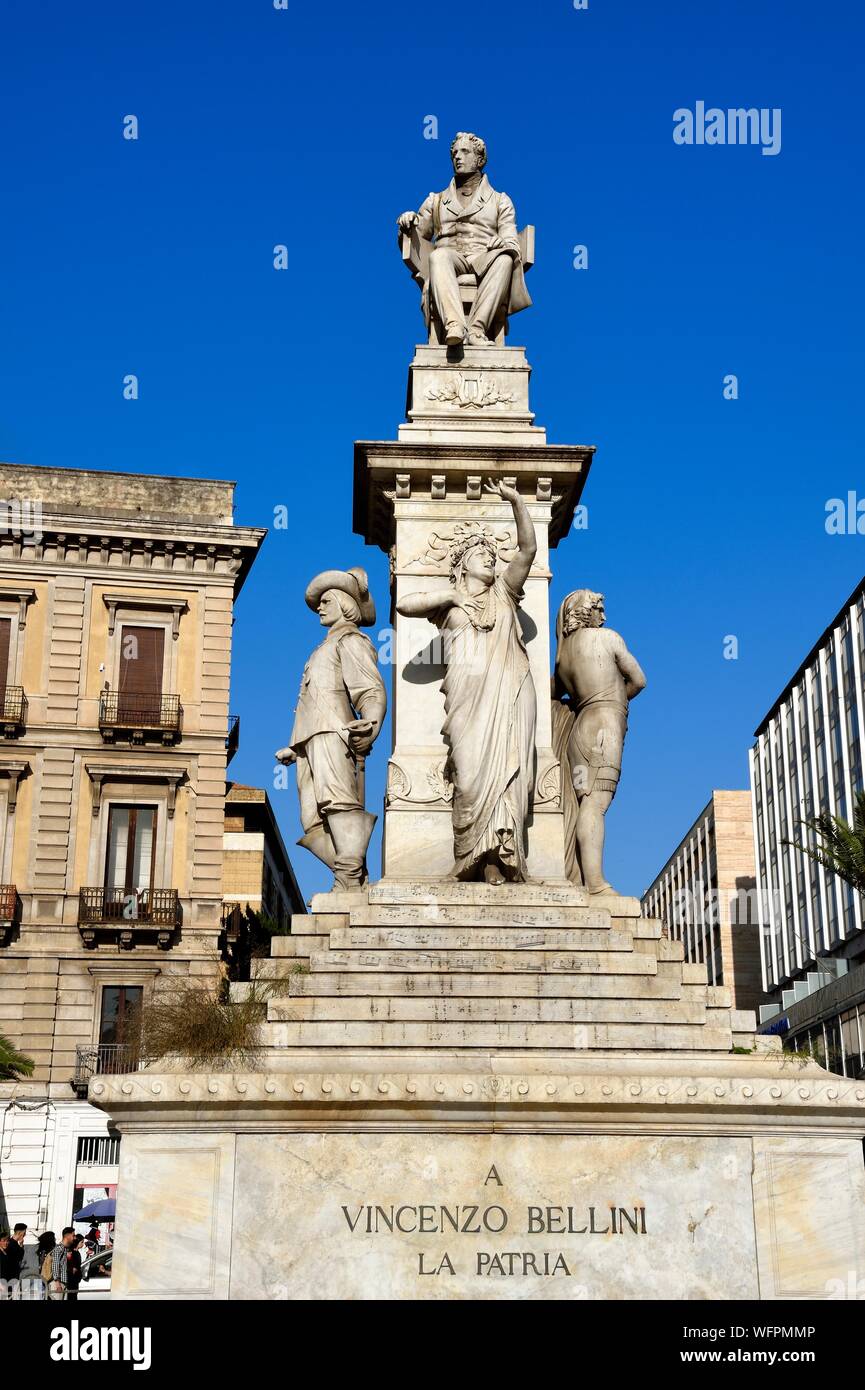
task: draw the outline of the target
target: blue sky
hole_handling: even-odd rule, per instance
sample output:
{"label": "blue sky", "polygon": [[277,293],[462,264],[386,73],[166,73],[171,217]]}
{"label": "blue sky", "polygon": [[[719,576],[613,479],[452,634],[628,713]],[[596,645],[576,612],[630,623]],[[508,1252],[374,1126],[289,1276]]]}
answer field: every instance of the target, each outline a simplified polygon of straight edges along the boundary
{"label": "blue sky", "polygon": [[[394,437],[404,409],[406,369],[422,327],[415,292],[395,253],[394,216],[449,180],[448,141],[458,127],[487,138],[490,178],[537,228],[537,263],[529,282],[535,306],[513,322],[511,341],[528,347],[534,411],[554,442],[598,445],[585,497],[590,523],[554,552],[553,604],[574,586],[598,588],[650,681],[633,710],[621,789],[609,817],[608,873],[620,891],[642,891],[716,787],[745,787],[752,729],[865,569],[865,537],[825,534],[826,500],[865,488],[863,409],[861,8],[834,0],[730,0],[722,6],[566,0],[439,7],[273,2],[87,4],[6,0],[0,47],[2,337],[0,341],[0,456],[12,462],[236,478],[238,522],[267,526],[286,504],[289,528],[271,532],[237,607],[232,707],[243,715],[242,747],[230,770],[238,780],[272,786],[272,751],[286,740],[302,662],[321,631],[301,602],[307,578],[326,565],[366,564],[381,613],[387,614],[386,559],[351,533],[352,440]],[[755,147],[675,146],[672,112],[697,103],[782,109],[782,152],[767,158]],[[299,835],[293,780],[272,798],[289,845]],[[298,849],[293,862],[307,893],[326,884],[314,860]],[[368,763],[371,805],[380,803],[386,749]],[[273,270],[274,244],[287,244],[292,274]],[[589,270],[574,271],[572,247],[589,246]],[[121,397],[127,372],[140,378],[138,401]],[[124,115],[139,117],[139,140],[122,139]],[[722,398],[725,374],[739,376],[739,400]],[[426,115],[438,117],[440,139],[423,139]],[[738,637],[738,660],[723,659],[725,636]]]}

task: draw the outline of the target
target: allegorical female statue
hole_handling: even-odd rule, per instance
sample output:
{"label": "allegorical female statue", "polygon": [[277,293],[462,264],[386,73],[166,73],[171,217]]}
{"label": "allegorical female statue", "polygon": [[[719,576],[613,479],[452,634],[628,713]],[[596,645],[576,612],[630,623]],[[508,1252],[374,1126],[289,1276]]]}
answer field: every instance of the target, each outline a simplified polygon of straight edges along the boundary
{"label": "allegorical female statue", "polygon": [[453,783],[454,877],[498,883],[526,879],[526,825],[534,776],[536,709],[535,693],[519,621],[519,603],[536,551],[534,527],[524,502],[514,487],[489,481],[485,489],[511,503],[517,528],[518,551],[498,576],[496,546],[488,536],[476,535],[456,541],[451,548],[450,587],[406,596],[396,605],[403,616],[427,616],[443,631],[447,669],[443,684],[446,716],[442,731],[449,748],[449,775]]}
{"label": "allegorical female statue", "polygon": [[644,673],[618,633],[605,627],[604,595],[583,588],[568,594],[558,611],[556,627],[557,647],[553,689],[552,714],[554,750],[561,761],[566,873],[572,881],[585,885],[592,894],[614,891],[603,875],[605,815],[614,797],[620,777],[629,703],[647,685]]}

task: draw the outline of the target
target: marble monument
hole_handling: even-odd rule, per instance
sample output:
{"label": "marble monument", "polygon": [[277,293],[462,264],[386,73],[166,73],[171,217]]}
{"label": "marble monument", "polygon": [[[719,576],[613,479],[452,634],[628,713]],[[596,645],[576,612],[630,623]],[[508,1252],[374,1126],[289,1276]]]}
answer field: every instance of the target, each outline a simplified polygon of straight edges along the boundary
{"label": "marble monument", "polygon": [[[356,772],[382,722],[385,695],[359,633],[366,597],[362,571],[328,572],[308,593],[330,633],[309,663],[289,750],[298,763],[305,841],[335,868],[334,890],[317,895],[233,997],[268,989],[257,1070],[188,1072],[168,1059],[133,1074],[93,1078],[88,1095],[123,1133],[113,1292],[114,1298],[251,1299],[834,1299],[865,1278],[865,1081],[833,1075],[755,1033],[755,1015],[733,1009],[729,988],[713,985],[633,898],[612,892],[603,875],[604,816],[618,784],[628,707],[646,680],[621,638],[603,627],[602,596],[575,587],[558,614],[554,699],[550,699],[550,560],[557,547],[574,584],[583,580],[579,540],[566,538],[593,460],[592,446],[550,444],[531,413],[525,349],[505,344],[506,317],[526,304],[523,276],[534,257],[531,228],[516,235],[511,203],[485,183],[483,141],[457,136],[452,188],[400,219],[402,257],[421,284],[431,331],[410,362],[406,418],[393,440],[355,443],[354,531],[389,555],[393,622],[392,734],[384,812],[382,874],[367,883],[358,856],[364,807]],[[358,832],[346,850],[338,817],[348,815]]]}

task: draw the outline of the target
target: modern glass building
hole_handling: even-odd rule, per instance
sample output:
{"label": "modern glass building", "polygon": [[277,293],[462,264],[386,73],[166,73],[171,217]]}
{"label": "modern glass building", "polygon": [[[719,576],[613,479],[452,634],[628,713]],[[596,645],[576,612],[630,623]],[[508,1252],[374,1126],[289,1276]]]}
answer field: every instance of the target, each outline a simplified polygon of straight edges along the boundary
{"label": "modern glass building", "polygon": [[[815,996],[841,977],[865,965],[862,896],[799,850],[794,842],[815,846],[815,836],[801,822],[823,810],[853,820],[854,793],[863,787],[863,751],[865,747],[865,583],[863,579],[813,647],[757,728],[750,758],[753,822],[765,991],[776,996],[776,1004],[761,1009],[761,1021],[783,1030],[779,1015],[796,1005],[796,1027],[809,1023],[799,1005],[813,994],[815,1015],[824,1011]],[[845,1005],[854,1009],[854,1027],[847,1026],[852,1060],[856,1045],[861,1066],[861,1041],[858,1011],[851,995]],[[835,1045],[826,1043],[821,1017],[819,1024],[824,1059]],[[841,1044],[834,1069],[844,1070]]]}

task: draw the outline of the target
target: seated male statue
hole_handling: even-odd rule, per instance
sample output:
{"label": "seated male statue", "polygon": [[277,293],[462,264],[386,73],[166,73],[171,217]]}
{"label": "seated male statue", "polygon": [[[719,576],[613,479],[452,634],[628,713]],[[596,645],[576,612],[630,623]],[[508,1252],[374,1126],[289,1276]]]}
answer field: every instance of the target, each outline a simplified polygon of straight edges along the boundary
{"label": "seated male statue", "polygon": [[[429,194],[418,212],[406,211],[397,220],[401,232],[409,234],[414,226],[423,238],[434,241],[429,260],[429,283],[423,286],[423,312],[428,325],[433,306],[443,326],[446,345],[490,345],[503,318],[532,304],[526,289],[513,204],[507,194],[495,191],[483,171],[488,157],[484,141],[473,133],[459,132],[450,146],[454,177],[446,191]],[[473,272],[477,279],[477,292],[466,321],[458,278]]]}

